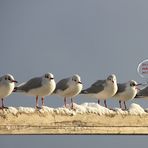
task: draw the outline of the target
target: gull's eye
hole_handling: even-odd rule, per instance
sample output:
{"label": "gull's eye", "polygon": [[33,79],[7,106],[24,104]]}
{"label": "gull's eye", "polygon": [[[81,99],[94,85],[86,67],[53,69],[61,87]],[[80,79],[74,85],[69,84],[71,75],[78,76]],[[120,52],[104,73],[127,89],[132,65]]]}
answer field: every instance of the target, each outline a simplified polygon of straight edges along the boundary
{"label": "gull's eye", "polygon": [[45,78],[49,78],[49,77],[46,73]]}
{"label": "gull's eye", "polygon": [[131,83],[130,86],[136,86],[136,84],[135,83]]}
{"label": "gull's eye", "polygon": [[11,78],[9,76],[8,79],[9,80],[11,81]]}
{"label": "gull's eye", "polygon": [[76,82],[76,79],[72,78],[73,79],[71,80]]}
{"label": "gull's eye", "polygon": [[7,80],[7,77],[5,77],[5,80]]}

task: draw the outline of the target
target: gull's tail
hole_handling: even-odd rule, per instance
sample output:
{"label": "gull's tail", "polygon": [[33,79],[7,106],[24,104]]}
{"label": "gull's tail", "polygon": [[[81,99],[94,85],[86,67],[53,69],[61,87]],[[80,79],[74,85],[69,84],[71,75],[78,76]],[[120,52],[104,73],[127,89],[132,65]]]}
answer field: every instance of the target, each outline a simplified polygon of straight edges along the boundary
{"label": "gull's tail", "polygon": [[135,98],[143,98],[143,96],[139,94],[136,94]]}
{"label": "gull's tail", "polygon": [[82,94],[88,94],[88,91],[87,90],[83,90],[79,93]]}
{"label": "gull's tail", "polygon": [[13,92],[17,92],[17,87],[14,87],[14,88]]}
{"label": "gull's tail", "polygon": [[14,92],[24,92],[24,90],[20,89],[18,88],[20,87],[15,87],[13,91]]}

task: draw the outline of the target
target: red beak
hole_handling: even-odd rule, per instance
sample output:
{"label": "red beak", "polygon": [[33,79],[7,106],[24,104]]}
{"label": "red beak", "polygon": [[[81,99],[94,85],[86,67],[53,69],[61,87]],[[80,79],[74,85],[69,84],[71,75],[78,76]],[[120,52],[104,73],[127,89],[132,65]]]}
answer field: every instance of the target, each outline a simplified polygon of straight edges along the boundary
{"label": "red beak", "polygon": [[12,80],[11,82],[18,83],[16,80]]}

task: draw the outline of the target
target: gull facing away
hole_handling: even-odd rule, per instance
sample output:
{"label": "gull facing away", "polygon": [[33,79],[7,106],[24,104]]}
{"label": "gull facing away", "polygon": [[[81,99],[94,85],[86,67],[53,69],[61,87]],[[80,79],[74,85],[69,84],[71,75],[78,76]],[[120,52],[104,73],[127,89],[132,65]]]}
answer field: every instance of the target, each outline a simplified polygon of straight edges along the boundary
{"label": "gull facing away", "polygon": [[81,94],[85,94],[92,98],[97,98],[98,100],[98,104],[100,104],[100,99],[104,100],[104,104],[107,109],[107,105],[106,100],[107,99],[111,97],[115,95],[114,94],[117,92],[117,80],[115,75],[113,74],[111,75],[109,75],[106,80],[99,80],[94,83],[88,88],[84,90],[82,90]]}
{"label": "gull facing away", "polygon": [[16,84],[17,82],[11,74],[7,74],[1,77],[0,78],[0,98],[2,102],[2,104],[0,108],[1,109],[8,108],[4,106],[4,101],[5,97],[9,96],[13,91],[15,86],[15,82]]}
{"label": "gull facing away", "polygon": [[56,84],[56,88],[54,92],[56,94],[62,97],[64,97],[64,104],[66,108],[66,100],[67,98],[71,98],[71,108],[73,108],[73,97],[77,96],[81,91],[83,86],[81,80],[80,76],[76,74],[71,77],[65,78],[61,80]]}
{"label": "gull facing away", "polygon": [[118,99],[119,101],[120,108],[122,108],[122,100],[124,103],[124,109],[127,110],[126,103],[124,102],[130,99],[133,99],[136,95],[138,91],[138,90],[137,86],[141,84],[137,84],[137,82],[133,80],[131,80],[126,83],[119,83],[117,84],[118,88],[118,89],[117,93],[112,97]]}
{"label": "gull facing away", "polygon": [[44,104],[44,97],[50,95],[54,90],[56,86],[56,85],[53,74],[49,73],[47,73],[40,77],[37,77],[33,78],[28,81],[23,83],[16,87],[15,86],[14,92],[21,92],[27,95],[31,96],[35,96],[36,98],[36,108],[41,108],[38,105],[38,97],[41,97],[42,103],[42,107]]}
{"label": "gull facing away", "polygon": [[148,86],[139,91],[135,97],[136,98],[141,98],[148,99]]}

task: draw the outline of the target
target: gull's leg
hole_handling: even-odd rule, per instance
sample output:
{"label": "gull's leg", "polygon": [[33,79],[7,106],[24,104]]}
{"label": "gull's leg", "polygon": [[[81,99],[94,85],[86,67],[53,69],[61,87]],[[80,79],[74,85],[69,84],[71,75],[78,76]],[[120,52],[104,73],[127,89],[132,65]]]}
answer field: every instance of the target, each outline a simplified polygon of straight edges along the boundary
{"label": "gull's leg", "polygon": [[104,101],[104,104],[107,109],[107,104],[105,99]]}
{"label": "gull's leg", "polygon": [[66,97],[64,97],[64,106],[67,107],[66,101]]}
{"label": "gull's leg", "polygon": [[71,107],[73,110],[73,98],[71,98]]}
{"label": "gull's leg", "polygon": [[41,98],[42,104],[43,107],[44,105],[44,97]]}
{"label": "gull's leg", "polygon": [[127,109],[127,107],[125,102],[124,100],[124,105],[126,111]]}
{"label": "gull's leg", "polygon": [[98,98],[98,103],[100,106],[100,100]]}
{"label": "gull's leg", "polygon": [[38,106],[38,96],[36,96],[36,107],[34,108],[39,109],[41,108]]}
{"label": "gull's leg", "polygon": [[4,99],[2,97],[1,101],[2,103],[2,107],[1,105],[0,109],[8,109],[8,107],[5,107],[4,104]]}
{"label": "gull's leg", "polygon": [[119,100],[119,104],[121,109],[122,109],[122,104],[121,100]]}

